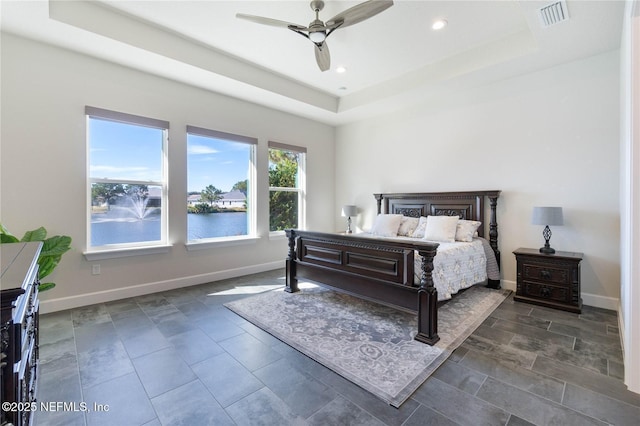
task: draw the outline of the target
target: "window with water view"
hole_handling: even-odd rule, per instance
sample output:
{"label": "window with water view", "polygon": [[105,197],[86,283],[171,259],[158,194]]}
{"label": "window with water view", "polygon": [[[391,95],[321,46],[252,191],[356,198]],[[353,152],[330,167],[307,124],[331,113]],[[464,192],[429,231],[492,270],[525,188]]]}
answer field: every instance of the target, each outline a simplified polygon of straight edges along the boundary
{"label": "window with water view", "polygon": [[252,217],[253,213],[251,199],[253,185],[252,180],[254,165],[253,161],[256,139],[187,125],[188,194],[187,199],[187,224],[188,242],[217,238],[228,238],[254,235]]}
{"label": "window with water view", "polygon": [[95,248],[110,246],[143,246],[164,244],[166,240],[166,216],[165,212],[166,180],[164,153],[166,148],[167,133],[169,126],[168,122],[90,107],[86,107],[89,159],[89,189],[90,193],[88,247]]}

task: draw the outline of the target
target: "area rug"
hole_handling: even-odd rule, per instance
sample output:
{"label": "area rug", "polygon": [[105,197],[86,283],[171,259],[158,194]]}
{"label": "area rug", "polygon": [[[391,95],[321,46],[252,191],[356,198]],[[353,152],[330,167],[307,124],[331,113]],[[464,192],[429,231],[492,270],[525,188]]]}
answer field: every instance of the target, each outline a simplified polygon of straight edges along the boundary
{"label": "area rug", "polygon": [[491,313],[510,294],[509,290],[494,290],[481,286],[470,287],[438,308],[438,333],[441,339],[436,345],[432,346],[412,340],[417,331],[417,315],[401,311],[321,287],[314,284],[300,282],[301,292],[291,294],[279,289],[224,304],[228,308],[289,345],[375,395],[395,407],[399,407],[450,355]]}

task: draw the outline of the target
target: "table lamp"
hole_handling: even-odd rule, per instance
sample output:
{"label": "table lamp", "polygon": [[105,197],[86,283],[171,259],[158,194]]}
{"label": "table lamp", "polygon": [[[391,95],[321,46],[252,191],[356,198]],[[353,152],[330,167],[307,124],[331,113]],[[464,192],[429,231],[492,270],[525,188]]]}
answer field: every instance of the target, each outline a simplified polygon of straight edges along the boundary
{"label": "table lamp", "polygon": [[357,206],[353,205],[344,205],[342,209],[342,216],[346,216],[348,218],[347,221],[347,226],[346,233],[350,234],[351,232],[352,234],[351,225],[351,217],[357,215]]}
{"label": "table lamp", "polygon": [[538,250],[542,253],[551,254],[555,253],[554,249],[550,247],[549,242],[552,234],[549,225],[556,226],[563,225],[563,218],[562,207],[534,207],[532,217],[531,223],[535,225],[545,225],[543,232],[543,236],[545,240],[545,245]]}

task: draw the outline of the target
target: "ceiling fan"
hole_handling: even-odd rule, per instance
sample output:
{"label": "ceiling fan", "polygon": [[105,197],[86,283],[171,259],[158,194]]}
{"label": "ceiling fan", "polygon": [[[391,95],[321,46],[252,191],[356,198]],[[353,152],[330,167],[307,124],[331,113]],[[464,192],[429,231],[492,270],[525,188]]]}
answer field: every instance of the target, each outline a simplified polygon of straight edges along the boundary
{"label": "ceiling fan", "polygon": [[319,0],[315,0],[310,3],[311,9],[315,12],[316,17],[307,27],[292,23],[269,18],[239,13],[235,17],[261,24],[285,28],[289,29],[305,37],[314,43],[314,50],[317,63],[321,71],[327,71],[330,67],[330,55],[328,47],[326,43],[326,38],[334,31],[339,28],[343,28],[360,22],[369,18],[385,10],[393,5],[393,0],[369,0],[348,9],[330,19],[324,23],[319,18],[319,13],[324,7],[324,1]]}

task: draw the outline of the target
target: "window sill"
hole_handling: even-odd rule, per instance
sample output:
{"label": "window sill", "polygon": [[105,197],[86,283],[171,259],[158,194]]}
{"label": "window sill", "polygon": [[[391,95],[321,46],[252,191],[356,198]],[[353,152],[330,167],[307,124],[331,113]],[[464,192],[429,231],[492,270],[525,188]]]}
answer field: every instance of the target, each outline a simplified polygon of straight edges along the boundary
{"label": "window sill", "polygon": [[196,242],[190,242],[185,245],[187,251],[191,251],[204,250],[221,247],[234,246],[240,245],[253,244],[259,241],[260,237],[248,236],[244,236],[240,237],[227,237],[219,238],[208,240],[204,240]]}
{"label": "window sill", "polygon": [[147,255],[168,253],[171,249],[173,245],[164,245],[160,246],[139,247],[133,248],[123,248],[86,252],[83,253],[84,257],[89,261],[94,261],[108,259],[128,257],[132,256]]}

